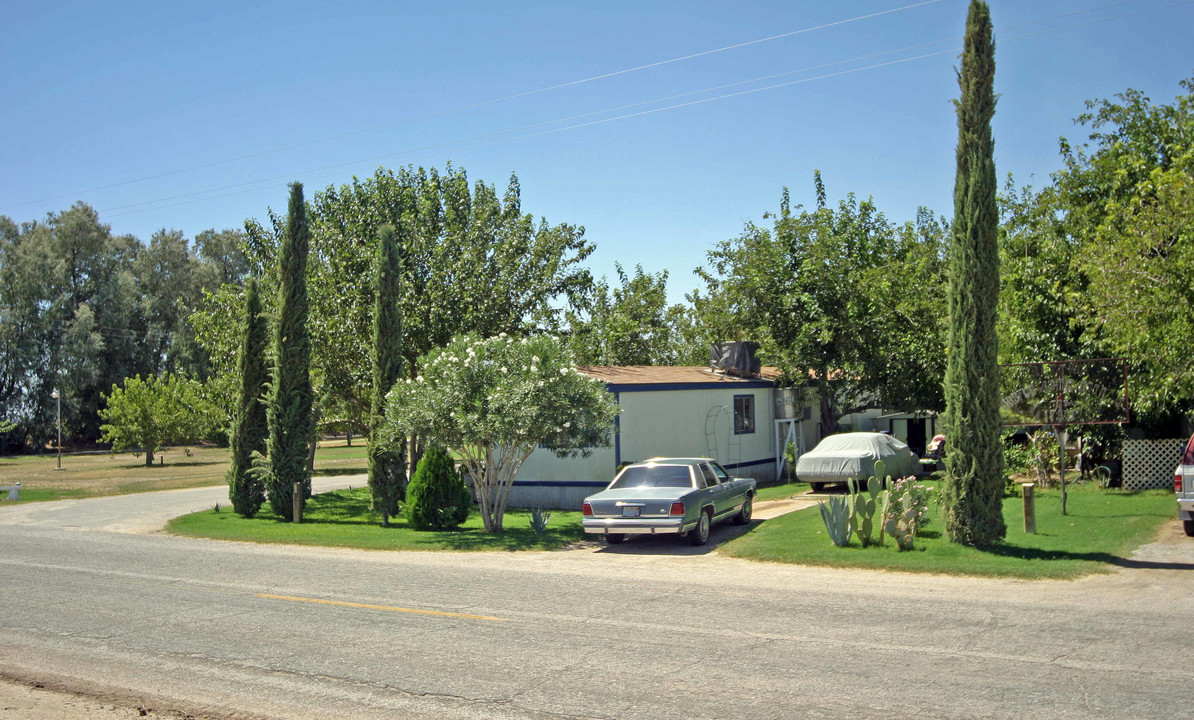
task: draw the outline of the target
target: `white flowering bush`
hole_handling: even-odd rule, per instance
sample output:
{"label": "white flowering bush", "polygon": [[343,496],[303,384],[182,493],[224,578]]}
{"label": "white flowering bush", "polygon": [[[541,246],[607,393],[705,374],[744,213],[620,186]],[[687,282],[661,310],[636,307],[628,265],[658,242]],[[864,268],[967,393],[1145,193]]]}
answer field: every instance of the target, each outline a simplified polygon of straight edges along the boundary
{"label": "white flowering bush", "polygon": [[456,452],[472,477],[486,531],[500,532],[512,482],[523,462],[538,445],[549,447],[562,455],[609,444],[618,407],[603,383],[575,371],[571,353],[554,337],[516,339],[504,335],[483,339],[474,335],[458,336],[447,346],[419,358],[420,376],[397,383],[386,399],[386,433],[392,436],[416,434]]}

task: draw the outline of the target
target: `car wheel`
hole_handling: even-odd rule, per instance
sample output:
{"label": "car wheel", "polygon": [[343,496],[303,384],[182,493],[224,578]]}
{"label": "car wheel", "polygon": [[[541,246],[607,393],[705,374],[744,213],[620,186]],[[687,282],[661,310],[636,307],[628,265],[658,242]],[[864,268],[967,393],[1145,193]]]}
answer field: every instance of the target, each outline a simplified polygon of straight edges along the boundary
{"label": "car wheel", "polygon": [[1184,520],[1183,523],[1185,533],[1187,536],[1194,537],[1194,520]]}
{"label": "car wheel", "polygon": [[625,539],[625,534],[618,534],[605,534],[604,536],[606,543],[612,545],[621,544]]}
{"label": "car wheel", "polygon": [[753,497],[748,494],[745,499],[740,511],[734,518],[734,522],[739,525],[746,525],[750,523],[753,509]]}
{"label": "car wheel", "polygon": [[691,545],[696,546],[702,546],[708,541],[710,533],[711,523],[711,513],[708,511],[702,511],[696,527],[689,531],[688,538]]}
{"label": "car wheel", "polygon": [[810,484],[811,488],[813,492],[819,492],[824,489],[825,483],[820,483],[814,482]]}

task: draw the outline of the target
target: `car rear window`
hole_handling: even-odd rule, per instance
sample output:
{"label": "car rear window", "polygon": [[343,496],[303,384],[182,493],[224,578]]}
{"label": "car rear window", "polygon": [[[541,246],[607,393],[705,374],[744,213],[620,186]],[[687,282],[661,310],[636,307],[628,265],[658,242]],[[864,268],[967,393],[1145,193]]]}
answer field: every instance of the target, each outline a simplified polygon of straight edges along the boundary
{"label": "car rear window", "polygon": [[610,487],[610,489],[641,487],[691,487],[692,483],[688,466],[678,465],[628,466]]}

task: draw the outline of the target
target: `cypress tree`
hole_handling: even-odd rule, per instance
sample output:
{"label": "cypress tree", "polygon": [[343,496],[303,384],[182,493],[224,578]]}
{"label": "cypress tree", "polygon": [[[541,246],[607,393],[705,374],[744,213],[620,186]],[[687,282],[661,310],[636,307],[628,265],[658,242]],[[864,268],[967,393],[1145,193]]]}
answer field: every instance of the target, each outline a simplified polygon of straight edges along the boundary
{"label": "cypress tree", "polygon": [[274,337],[275,365],[268,406],[269,441],[268,452],[271,469],[269,499],[273,512],[289,520],[292,516],[293,483],[302,483],[303,503],[310,493],[310,478],[307,462],[311,434],[313,394],[309,370],[311,350],[307,324],[309,304],[306,285],[306,272],[310,235],[301,182],[291,184],[287,223],[279,252],[280,282],[278,313]]}
{"label": "cypress tree", "polygon": [[946,477],[941,489],[946,530],[954,542],[975,545],[991,545],[1005,537],[1006,527],[1002,515],[1003,463],[1000,428],[996,323],[999,288],[998,217],[991,123],[996,101],[993,90],[994,62],[994,38],[987,3],[973,0],[969,8],[960,80],[961,98],[957,103],[958,133],[956,156],[955,213],[950,251],[950,272],[948,290],[949,335],[945,385],[947,444]]}
{"label": "cypress tree", "polygon": [[266,441],[269,433],[263,392],[267,382],[266,347],[268,340],[268,328],[262,309],[256,278],[250,278],[245,285],[246,298],[243,330],[244,336],[239,363],[241,385],[231,441],[232,462],[227,478],[230,487],[229,494],[235,513],[247,518],[255,517],[264,500],[264,487],[260,478],[251,473],[253,452],[265,455]]}
{"label": "cypress tree", "polygon": [[374,509],[381,513],[383,526],[389,526],[389,518],[399,512],[398,502],[403,499],[406,476],[405,437],[394,438],[382,443],[379,432],[384,420],[384,404],[386,395],[403,373],[402,316],[399,307],[401,288],[402,259],[395,229],[391,224],[380,228],[380,237],[374,263],[374,284],[375,298],[372,334],[372,356],[373,376],[370,421],[368,478]]}

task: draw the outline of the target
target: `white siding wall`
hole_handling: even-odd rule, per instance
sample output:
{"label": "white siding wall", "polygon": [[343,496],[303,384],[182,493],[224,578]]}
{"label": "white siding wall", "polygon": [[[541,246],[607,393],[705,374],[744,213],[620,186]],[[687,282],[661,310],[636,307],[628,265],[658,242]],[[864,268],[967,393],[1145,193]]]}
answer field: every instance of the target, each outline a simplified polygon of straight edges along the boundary
{"label": "white siding wall", "polygon": [[[727,409],[716,421],[717,448],[715,454],[722,463],[747,463],[740,468],[728,468],[732,474],[766,480],[774,479],[774,390],[770,388],[735,388],[728,383],[723,389],[659,390],[618,393],[621,407],[619,445],[621,462],[635,462],[658,456],[705,456],[709,454],[706,436],[706,416],[712,408],[722,405]],[[546,506],[578,509],[584,497],[594,493],[611,480],[616,469],[615,447],[595,450],[588,458],[558,458],[549,451],[538,449],[527,459],[515,480],[510,499],[511,507]],[[755,428],[754,433],[733,434],[734,395],[754,396]],[[741,441],[730,458],[730,438]]]}

